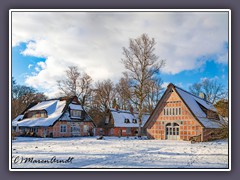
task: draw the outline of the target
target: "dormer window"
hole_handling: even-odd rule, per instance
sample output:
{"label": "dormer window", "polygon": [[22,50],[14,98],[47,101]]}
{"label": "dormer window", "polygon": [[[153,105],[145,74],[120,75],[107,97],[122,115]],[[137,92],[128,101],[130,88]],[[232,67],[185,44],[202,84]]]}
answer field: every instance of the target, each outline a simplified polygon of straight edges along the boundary
{"label": "dormer window", "polygon": [[109,122],[110,120],[110,115],[108,116],[106,116],[105,123],[106,126]]}
{"label": "dormer window", "polygon": [[138,122],[136,121],[138,120],[134,119],[133,118],[132,123],[136,123],[135,124]]}
{"label": "dormer window", "polygon": [[129,119],[126,118],[124,122],[126,123],[130,123]]}
{"label": "dormer window", "polygon": [[81,118],[81,115],[82,111],[78,110],[71,110],[70,113],[71,113],[71,117],[74,118]]}
{"label": "dormer window", "polygon": [[36,111],[30,111],[25,114],[23,119],[28,118],[47,118],[47,112],[44,110],[40,110]]}

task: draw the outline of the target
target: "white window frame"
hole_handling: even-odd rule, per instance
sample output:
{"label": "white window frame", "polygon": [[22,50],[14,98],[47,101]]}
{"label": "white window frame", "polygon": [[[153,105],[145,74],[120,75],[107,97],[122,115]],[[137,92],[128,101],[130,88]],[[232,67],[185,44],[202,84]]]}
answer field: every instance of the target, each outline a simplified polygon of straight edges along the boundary
{"label": "white window frame", "polygon": [[166,116],[173,116],[182,115],[182,108],[180,107],[164,107],[164,108],[163,112],[164,110],[163,115]]}
{"label": "white window frame", "polygon": [[63,124],[61,125],[60,126],[60,133],[67,133],[67,125]]}
{"label": "white window frame", "polygon": [[71,117],[76,118],[81,118],[82,112],[81,110],[73,110],[73,109],[69,112],[71,113]]}

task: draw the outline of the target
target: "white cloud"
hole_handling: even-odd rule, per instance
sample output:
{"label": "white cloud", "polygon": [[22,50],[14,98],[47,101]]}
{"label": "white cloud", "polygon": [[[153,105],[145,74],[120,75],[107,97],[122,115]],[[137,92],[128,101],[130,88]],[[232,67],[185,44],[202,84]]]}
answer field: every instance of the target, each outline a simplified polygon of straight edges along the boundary
{"label": "white cloud", "polygon": [[215,76],[210,78],[208,77],[204,77],[200,78],[200,81],[198,82],[203,82],[207,80],[213,81],[218,80],[219,80],[219,77],[217,76]]}
{"label": "white cloud", "polygon": [[38,62],[37,65],[43,69],[47,68],[46,67],[46,63],[41,61],[42,62]]}
{"label": "white cloud", "polygon": [[23,42],[27,43],[27,48],[21,53],[26,56],[45,57],[46,61],[36,65],[36,75],[29,75],[26,80],[26,84],[36,87],[47,88],[56,86],[55,81],[64,76],[63,71],[70,65],[76,65],[82,70],[87,72],[95,80],[102,80],[108,78],[116,81],[122,74],[124,68],[120,61],[123,57],[122,52],[122,47],[128,47],[128,42],[129,38],[135,38],[144,33],[148,33],[149,36],[155,38],[157,43],[155,52],[159,57],[159,59],[166,59],[166,66],[163,70],[164,73],[176,74],[184,70],[190,70],[198,68],[205,63],[206,58],[197,60],[199,57],[217,55],[216,61],[220,63],[227,63],[226,55],[227,51],[223,48],[228,39],[228,18],[227,13],[221,12],[176,13],[148,12],[143,13],[131,12],[117,12],[113,13],[95,12],[90,13],[80,12],[51,13],[43,12],[13,12],[13,23],[12,36],[13,46],[16,46]]}
{"label": "white cloud", "polygon": [[40,68],[39,67],[35,67],[35,70],[36,72],[40,72]]}
{"label": "white cloud", "polygon": [[165,90],[166,89],[170,82],[163,82],[162,86]]}
{"label": "white cloud", "polygon": [[30,68],[34,65],[30,64],[28,65],[28,69],[32,69]]}

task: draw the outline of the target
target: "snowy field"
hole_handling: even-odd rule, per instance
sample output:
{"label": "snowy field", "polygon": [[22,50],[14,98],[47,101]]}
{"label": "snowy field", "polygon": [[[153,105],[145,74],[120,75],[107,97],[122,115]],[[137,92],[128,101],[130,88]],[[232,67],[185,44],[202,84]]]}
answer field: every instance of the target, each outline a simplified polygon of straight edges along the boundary
{"label": "snowy field", "polygon": [[147,140],[146,138],[142,140],[132,138],[105,137],[105,140],[98,140],[94,137],[59,138],[36,138],[18,137],[17,140],[14,140],[12,146],[12,168],[228,168],[228,144],[227,140],[223,140],[191,144],[189,141]]}

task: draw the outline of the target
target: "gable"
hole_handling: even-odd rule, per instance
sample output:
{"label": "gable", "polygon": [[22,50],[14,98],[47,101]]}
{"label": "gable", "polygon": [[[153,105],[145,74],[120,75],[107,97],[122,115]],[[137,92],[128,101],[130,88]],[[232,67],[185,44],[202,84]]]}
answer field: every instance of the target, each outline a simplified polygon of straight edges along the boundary
{"label": "gable", "polygon": [[202,126],[202,124],[195,117],[186,105],[175,89],[174,90],[173,86],[169,86],[160,100],[157,105],[150,117],[145,125],[145,127],[149,128],[153,126],[156,121],[174,121],[179,123],[183,123],[183,121],[187,120],[187,121],[191,120],[196,121],[193,123]]}
{"label": "gable", "polygon": [[212,112],[216,112],[216,110],[214,106],[210,103],[181,89],[181,88],[177,87],[172,84],[169,84],[167,89],[164,93],[150,117],[145,125],[145,127],[147,127],[151,121],[155,120],[163,113],[164,107],[171,107],[172,106],[168,104],[171,103],[178,103],[179,100],[182,104],[182,108],[183,114],[186,113],[192,116],[192,117],[197,123],[203,127],[210,128],[219,128],[220,126],[219,122],[211,119],[209,119],[207,115],[199,105],[200,104],[205,108],[206,108],[212,111]]}
{"label": "gable", "polygon": [[[89,122],[93,123],[94,126],[96,126],[93,121],[92,119],[85,110],[78,100],[76,96],[75,96],[71,98],[70,98],[67,103],[64,109],[64,113],[62,115],[59,119],[59,120],[74,121],[80,121]],[[77,116],[75,115],[78,114]]]}

